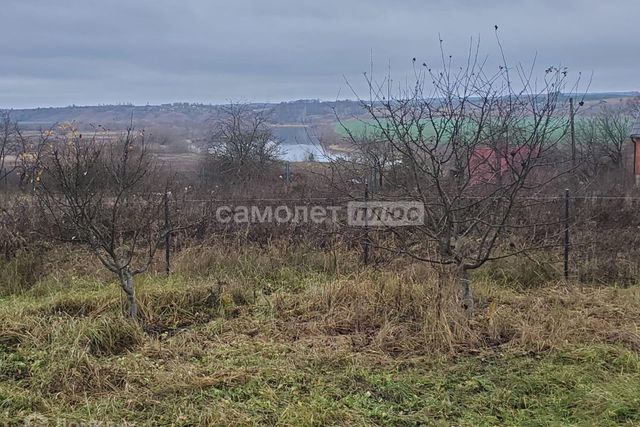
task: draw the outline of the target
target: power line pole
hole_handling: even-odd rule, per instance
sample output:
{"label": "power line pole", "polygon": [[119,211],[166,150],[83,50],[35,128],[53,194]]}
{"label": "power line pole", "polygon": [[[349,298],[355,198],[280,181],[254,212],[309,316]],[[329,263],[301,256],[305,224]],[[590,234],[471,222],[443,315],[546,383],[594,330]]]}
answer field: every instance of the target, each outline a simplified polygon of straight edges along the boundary
{"label": "power line pole", "polygon": [[574,114],[574,109],[573,98],[571,97],[569,98],[570,118],[570,130],[571,144],[572,166],[574,169],[576,166],[576,152],[575,137]]}

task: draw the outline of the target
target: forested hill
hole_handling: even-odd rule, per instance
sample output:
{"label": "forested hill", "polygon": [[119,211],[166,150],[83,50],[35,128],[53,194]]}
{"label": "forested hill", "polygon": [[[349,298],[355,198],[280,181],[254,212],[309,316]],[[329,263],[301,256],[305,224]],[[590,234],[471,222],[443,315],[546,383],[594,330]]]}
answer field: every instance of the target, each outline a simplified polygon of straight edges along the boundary
{"label": "forested hill", "polygon": [[[121,128],[130,123],[132,119],[137,126],[160,125],[173,127],[196,126],[215,118],[221,107],[217,105],[182,103],[138,106],[125,104],[121,105],[77,106],[39,108],[27,109],[16,109],[11,112],[12,118],[26,128],[38,128],[64,122],[75,122],[82,126],[97,124],[112,128]],[[315,100],[299,100],[295,101],[269,104],[265,103],[255,103],[250,105],[256,110],[267,110],[270,121],[275,124],[303,124],[334,121],[336,114],[342,117],[352,117],[362,115],[362,110],[358,102],[349,100],[332,102],[323,102]]]}
{"label": "forested hill", "polygon": [[[65,122],[76,122],[80,127],[98,124],[115,129],[124,128],[133,120],[136,125],[142,127],[159,125],[180,128],[198,126],[214,119],[221,109],[220,105],[183,103],[173,103],[157,105],[135,106],[129,104],[111,105],[53,107],[26,109],[16,109],[11,112],[12,118],[20,123],[23,128],[39,128]],[[299,100],[279,103],[252,103],[251,106],[256,110],[268,110],[269,119],[273,124],[280,125],[293,124],[297,125],[327,123],[335,122],[337,116],[345,120],[363,115],[364,111],[357,101],[345,100],[328,102],[316,100]],[[617,92],[615,93],[593,93],[586,95],[584,99],[592,104],[607,100],[618,100],[636,96],[640,96],[640,92]]]}

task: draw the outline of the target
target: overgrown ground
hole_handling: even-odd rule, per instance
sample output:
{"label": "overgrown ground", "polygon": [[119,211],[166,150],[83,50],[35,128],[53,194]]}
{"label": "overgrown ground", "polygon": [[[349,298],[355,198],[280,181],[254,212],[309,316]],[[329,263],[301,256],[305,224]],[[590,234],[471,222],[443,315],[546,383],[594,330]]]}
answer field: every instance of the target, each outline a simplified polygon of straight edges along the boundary
{"label": "overgrown ground", "polygon": [[152,275],[140,278],[138,286],[146,330],[130,325],[121,314],[122,298],[116,285],[84,256],[52,261],[49,274],[15,286],[29,269],[17,262],[2,267],[4,295],[0,301],[0,420],[11,426],[29,420],[48,424],[92,421],[149,425],[241,425],[264,424],[291,425],[597,425],[640,424],[640,369],[640,289],[553,283],[517,283],[507,270],[486,270],[474,278],[478,308],[474,319],[468,323],[446,286],[438,293],[436,273],[423,266],[401,265],[363,271],[348,253],[328,253],[280,248],[232,250],[218,247],[193,249],[182,253],[171,278]]}

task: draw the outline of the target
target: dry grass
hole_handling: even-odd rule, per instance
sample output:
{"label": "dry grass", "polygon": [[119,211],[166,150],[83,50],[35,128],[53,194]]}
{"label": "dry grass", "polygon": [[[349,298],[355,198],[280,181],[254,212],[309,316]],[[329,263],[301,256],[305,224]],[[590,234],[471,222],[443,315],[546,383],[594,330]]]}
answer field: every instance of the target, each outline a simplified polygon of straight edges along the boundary
{"label": "dry grass", "polygon": [[525,292],[497,291],[488,284],[483,284],[481,296],[485,309],[480,321],[489,338],[511,348],[535,352],[561,349],[573,344],[587,345],[597,343],[622,345],[634,351],[640,351],[640,332],[637,321],[640,315],[640,291],[637,287],[627,288],[581,286],[577,284],[558,284]]}
{"label": "dry grass", "polygon": [[[520,424],[542,419],[553,425],[563,422],[612,424],[640,420],[639,402],[629,390],[640,387],[640,334],[637,321],[640,315],[639,288],[593,287],[552,283],[526,290],[497,285],[484,274],[475,278],[477,311],[471,320],[460,310],[455,289],[442,275],[420,264],[385,271],[359,269],[353,255],[301,250],[294,253],[275,244],[267,249],[248,248],[238,251],[219,246],[186,250],[176,261],[176,272],[170,279],[150,274],[137,282],[145,327],[144,331],[123,319],[121,294],[116,284],[97,277],[53,274],[35,283],[31,288],[5,298],[0,306],[0,398],[0,414],[11,424],[36,411],[50,419],[131,421],[142,425],[173,424],[219,425],[240,424],[318,425],[333,424]],[[590,402],[576,406],[574,398]],[[520,384],[525,375],[528,386]]]}

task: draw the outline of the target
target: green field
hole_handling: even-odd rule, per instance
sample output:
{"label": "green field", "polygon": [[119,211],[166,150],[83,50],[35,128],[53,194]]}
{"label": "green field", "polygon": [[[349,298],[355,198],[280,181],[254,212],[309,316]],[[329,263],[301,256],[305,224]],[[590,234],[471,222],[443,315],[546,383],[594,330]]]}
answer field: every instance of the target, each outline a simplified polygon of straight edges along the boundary
{"label": "green field", "polygon": [[[360,268],[352,255],[272,248],[233,250],[206,247],[187,252],[176,262],[177,272],[169,279],[151,273],[139,282],[139,294],[146,326],[143,331],[122,318],[120,290],[82,253],[67,258],[66,271],[54,271],[19,290],[5,290],[0,305],[0,424],[19,425],[26,419],[37,425],[67,425],[72,422],[132,423],[136,425],[467,425],[576,425],[589,426],[638,425],[640,421],[640,339],[636,324],[640,310],[640,288],[558,286],[552,282],[533,290],[520,290],[493,282],[482,271],[474,280],[479,305],[474,319],[467,327],[453,308],[443,323],[434,321],[431,275],[421,265],[374,271]],[[18,260],[0,270],[1,277],[19,279],[25,267]]]}
{"label": "green field", "polygon": [[[335,132],[342,137],[349,137],[350,135],[356,138],[374,137],[381,133],[379,124],[372,120],[366,119],[351,119],[335,123]],[[565,133],[565,127],[561,119],[556,124],[549,125],[549,138],[554,138],[561,141]],[[435,135],[434,127],[428,120],[424,120],[425,129],[423,137],[428,138]],[[528,120],[518,126],[533,128],[533,120]],[[470,124],[464,129],[469,133],[474,132],[476,127]],[[379,123],[383,126],[387,126],[387,121],[383,120]],[[412,133],[417,136],[417,131],[414,126]]]}

